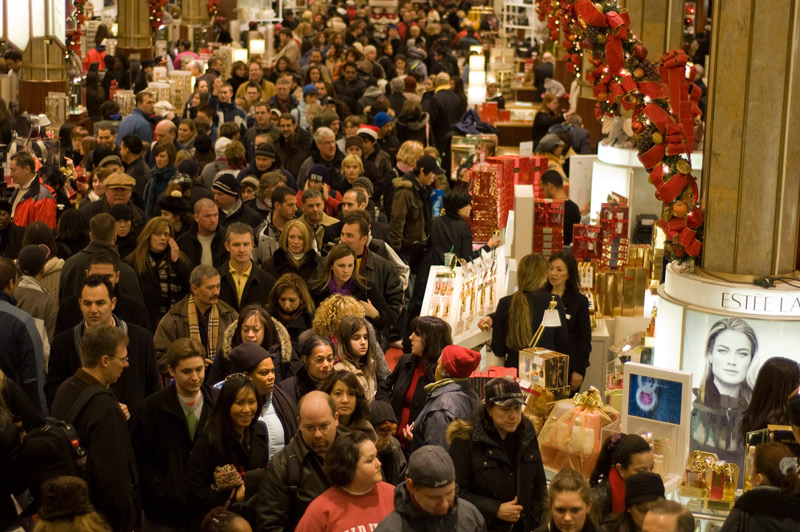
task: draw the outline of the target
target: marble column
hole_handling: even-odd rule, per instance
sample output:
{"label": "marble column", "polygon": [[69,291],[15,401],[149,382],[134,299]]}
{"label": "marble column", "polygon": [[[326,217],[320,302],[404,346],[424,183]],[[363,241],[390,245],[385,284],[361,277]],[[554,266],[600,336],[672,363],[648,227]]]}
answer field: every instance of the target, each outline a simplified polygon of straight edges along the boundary
{"label": "marble column", "polygon": [[210,19],[206,0],[183,0],[182,5],[181,20],[182,24],[189,26],[200,25],[207,25]]}
{"label": "marble column", "polygon": [[683,0],[619,0],[620,7],[627,9],[631,20],[631,28],[648,49],[650,59],[660,58],[667,51],[682,47],[683,16],[684,6]]}
{"label": "marble column", "polygon": [[793,138],[794,126],[800,118],[800,46],[800,3],[781,0],[714,0],[711,48],[708,60],[708,110],[701,195],[704,201],[706,216],[702,266],[708,270],[728,274],[763,276],[788,273],[796,270],[800,208],[800,144]]}
{"label": "marble column", "polygon": [[153,51],[151,43],[151,31],[149,17],[149,0],[118,0],[118,45],[117,50],[124,53],[131,59],[145,60],[153,58]]}
{"label": "marble column", "polygon": [[31,39],[23,54],[22,66],[19,84],[19,103],[21,111],[30,113],[39,114],[45,112],[45,99],[49,91],[68,93],[68,85],[64,59],[64,50],[52,40],[41,38]]}

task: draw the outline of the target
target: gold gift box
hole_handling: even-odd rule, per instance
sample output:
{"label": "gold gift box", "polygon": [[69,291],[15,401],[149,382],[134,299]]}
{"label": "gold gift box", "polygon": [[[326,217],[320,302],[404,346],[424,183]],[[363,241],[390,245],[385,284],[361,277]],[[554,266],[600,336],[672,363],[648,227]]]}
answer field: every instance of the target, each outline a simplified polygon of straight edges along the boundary
{"label": "gold gift box", "polygon": [[536,347],[520,350],[519,355],[519,363],[518,372],[519,378],[530,381],[532,385],[542,387],[552,391],[569,387],[569,356],[545,348]]}

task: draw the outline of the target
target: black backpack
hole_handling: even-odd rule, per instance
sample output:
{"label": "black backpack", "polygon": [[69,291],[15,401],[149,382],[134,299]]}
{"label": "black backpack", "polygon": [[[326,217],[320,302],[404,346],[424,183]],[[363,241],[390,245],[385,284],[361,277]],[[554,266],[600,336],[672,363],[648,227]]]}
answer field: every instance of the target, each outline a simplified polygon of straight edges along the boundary
{"label": "black backpack", "polygon": [[35,511],[38,507],[41,486],[46,480],[60,476],[75,476],[86,479],[87,453],[80,443],[80,436],[72,424],[92,398],[103,393],[111,393],[102,385],[92,385],[82,392],[64,420],[49,417],[44,419],[42,425],[27,433],[22,445],[22,450],[27,482],[35,502],[25,512]]}

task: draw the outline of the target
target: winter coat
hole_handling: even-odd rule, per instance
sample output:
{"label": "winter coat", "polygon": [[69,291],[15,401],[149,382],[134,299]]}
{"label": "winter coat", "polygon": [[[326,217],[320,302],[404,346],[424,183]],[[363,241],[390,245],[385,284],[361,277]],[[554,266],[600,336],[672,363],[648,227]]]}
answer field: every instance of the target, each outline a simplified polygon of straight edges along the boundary
{"label": "winter coat", "polygon": [[394,436],[390,436],[389,446],[378,452],[378,457],[381,462],[381,467],[384,480],[385,481],[396,486],[404,481],[406,477],[407,462],[399,441]]}
{"label": "winter coat", "polygon": [[120,146],[123,138],[128,135],[134,135],[138,137],[145,143],[150,144],[153,140],[153,131],[151,123],[148,117],[136,106],[131,114],[125,117],[120,123],[117,131],[116,142],[117,146]]}
{"label": "winter coat", "polygon": [[[33,178],[30,186],[14,209],[14,224],[20,227],[25,227],[36,221],[42,221],[52,229],[56,229],[56,213],[57,209],[54,195],[51,189],[37,176]],[[13,205],[17,195],[19,194],[19,189],[15,189],[9,201]]]}
{"label": "winter coat", "polygon": [[[177,238],[176,242],[181,250],[187,257],[192,265],[197,265],[201,264],[202,250],[202,246],[198,238],[198,227],[196,223],[192,223],[191,227]],[[217,229],[211,244],[213,267],[219,267],[228,260],[228,253],[224,246],[225,238],[225,232],[220,224]]]}
{"label": "winter coat", "polygon": [[280,247],[280,241],[281,231],[272,222],[272,216],[268,215],[264,222],[255,230],[256,238],[255,239],[256,247],[253,252],[253,259],[258,263],[263,265]]}
{"label": "winter coat", "polygon": [[[240,128],[242,138],[246,131],[246,113],[233,102],[226,103],[218,102],[216,106],[216,115],[220,125],[226,122],[235,122]],[[212,99],[211,97],[208,102],[211,103]]]}
{"label": "winter coat", "polygon": [[720,532],[800,532],[800,497],[786,494],[773,487],[758,487],[745,493],[737,499],[733,508],[721,528]]}
{"label": "winter coat", "polygon": [[457,379],[447,378],[428,385],[424,388],[428,394],[428,400],[422,410],[416,418],[409,453],[424,445],[437,445],[449,451],[446,435],[446,431],[449,424],[457,419],[466,420],[481,404],[479,398],[471,388],[469,379]]}
{"label": "winter coat", "polygon": [[[145,329],[125,322],[115,317],[116,326],[122,328],[129,338],[127,348],[129,364],[118,380],[109,387],[119,401],[127,405],[133,418],[148,396],[158,391],[162,388],[154,351],[152,334]],[[74,327],[57,335],[53,341],[46,380],[44,387],[49,403],[53,402],[60,384],[73,375],[81,367],[80,354],[80,346],[85,328],[83,321]]]}
{"label": "winter coat", "polygon": [[250,304],[264,305],[276,281],[275,277],[269,273],[261,270],[256,264],[251,261],[251,270],[243,289],[241,299],[239,300],[235,282],[230,270],[229,261],[226,261],[223,265],[218,268],[221,278],[220,299],[238,311]]}
{"label": "winter coat", "polygon": [[[530,308],[532,336],[536,331],[544,316],[544,311],[548,309],[550,301],[554,297],[557,302],[556,310],[558,311],[561,322],[561,327],[546,327],[537,345],[560,353],[567,353],[569,348],[568,336],[566,324],[566,315],[563,304],[560,298],[543,291],[536,292],[525,292]],[[518,367],[519,357],[519,351],[507,346],[507,336],[512,295],[501,298],[498,302],[493,318],[493,322],[491,346],[496,356],[501,358],[505,357],[505,367]]]}
{"label": "winter coat", "polygon": [[[378,318],[366,318],[368,322],[374,326],[379,335],[394,324],[397,320],[402,309],[402,300],[403,292],[395,273],[394,277],[396,281],[389,284],[383,279],[367,277],[370,287],[365,287],[354,281],[350,295],[360,302],[369,300],[379,313]],[[318,305],[332,294],[326,285],[321,288],[311,289],[311,295],[316,305]],[[394,274],[393,268],[389,265],[385,271],[391,270],[391,274]],[[398,296],[400,300],[400,306],[397,305]]]}
{"label": "winter coat", "polygon": [[[89,261],[90,256],[100,250],[108,250],[120,259],[118,249],[114,243],[97,240],[92,240],[87,246],[67,259],[62,269],[60,280],[58,298],[60,302],[71,297],[80,295]],[[136,272],[126,263],[121,261],[117,263],[121,277],[115,288],[120,293],[131,297],[143,303],[143,299]]]}
{"label": "winter coat", "polygon": [[460,497],[456,498],[453,508],[444,516],[437,516],[423,512],[412,501],[405,484],[401,483],[395,487],[395,510],[384,518],[374,532],[486,532],[487,529],[483,518],[477,508],[468,501]]}
{"label": "winter coat", "polygon": [[533,149],[536,150],[540,140],[547,134],[548,129],[557,124],[560,124],[564,122],[564,115],[561,113],[554,115],[545,110],[543,111],[537,111],[534,117],[532,128],[532,139],[534,143]]}
{"label": "winter coat", "polygon": [[[547,493],[545,474],[534,427],[528,419],[523,416],[516,432],[518,439],[518,455],[514,457],[507,456],[506,447],[493,426],[478,418],[474,425],[466,421],[456,420],[448,427],[447,434],[450,445],[450,454],[454,463],[460,495],[474,504],[480,511],[487,523],[487,529],[491,531],[531,531],[539,526]],[[523,508],[523,513],[517,525],[512,529],[509,523],[496,518],[500,505],[515,498]]]}
{"label": "winter coat", "polygon": [[431,188],[420,184],[412,172],[391,180],[395,190],[392,202],[391,217],[389,225],[391,246],[403,255],[410,255],[416,246],[427,241],[431,229],[432,207],[430,196]]}
{"label": "winter coat", "polygon": [[[139,275],[139,284],[144,302],[147,309],[149,320],[149,325],[148,330],[153,331],[157,328],[160,320],[163,316],[160,311],[162,285],[157,269],[152,268],[148,263],[146,270]],[[172,262],[168,254],[166,258],[173,273],[174,279],[180,287],[180,299],[190,292],[189,280],[192,267],[189,262],[180,260]],[[126,260],[127,263],[132,265],[133,260]],[[154,260],[158,261],[154,256]]]}
{"label": "winter coat", "polygon": [[318,164],[324,166],[328,169],[330,176],[329,184],[331,188],[341,193],[345,192],[351,187],[341,171],[342,162],[345,156],[343,152],[337,148],[333,159],[329,161],[324,159],[314,144],[300,167],[296,176],[299,190],[303,190],[305,183],[309,176],[312,167]]}
{"label": "winter coat", "polygon": [[7,377],[20,385],[33,405],[41,412],[46,413],[44,388],[45,374],[45,364],[42,341],[31,316],[25,312],[16,307],[16,301],[14,297],[4,292],[0,292],[0,345],[4,346],[0,356],[0,369]]}
{"label": "winter coat", "polygon": [[432,131],[432,136],[437,147],[441,150],[445,147],[444,140],[447,134],[451,129],[452,125],[458,122],[462,116],[461,110],[462,106],[461,101],[457,95],[450,89],[436,90],[430,105],[430,120]]}
{"label": "winter coat", "polygon": [[[300,432],[291,439],[288,445],[272,457],[260,482],[257,499],[255,503],[255,532],[293,532],[295,527],[311,501],[330,487],[330,483],[322,469],[322,460],[307,446]],[[299,478],[289,479],[290,468],[289,460],[297,461]],[[296,485],[296,490],[290,488],[290,482]]]}
{"label": "winter coat", "polygon": [[43,284],[33,277],[24,275],[19,278],[14,294],[17,301],[17,307],[29,313],[34,319],[42,322],[43,326],[47,333],[47,337],[42,339],[44,344],[47,341],[48,346],[52,342],[55,336],[55,329],[58,311],[58,304],[53,295],[47,291]]}
{"label": "winter coat", "polygon": [[[169,311],[160,321],[154,337],[154,342],[157,356],[160,363],[169,346],[175,339],[189,337],[190,335],[188,315],[188,295],[180,301],[171,307]],[[223,348],[225,332],[230,325],[236,323],[238,319],[238,313],[224,301],[218,300],[217,304],[219,317],[219,325],[217,346],[212,346],[212,351],[217,352]]]}
{"label": "winter coat", "polygon": [[212,444],[207,431],[202,431],[196,440],[187,465],[188,477],[183,489],[187,492],[190,520],[194,526],[191,530],[197,530],[199,523],[206,514],[215,507],[225,505],[231,495],[230,491],[217,492],[211,487],[215,483],[214,472],[216,467],[231,464],[243,472],[245,491],[244,500],[231,502],[229,509],[249,519],[252,506],[268,460],[265,426],[254,418],[253,422],[244,432],[244,443],[236,440],[232,434],[227,434],[221,452]]}
{"label": "winter coat", "polygon": [[[93,202],[82,202],[79,209],[86,217],[90,221],[92,217],[100,213],[109,213],[112,207],[107,203],[105,195]],[[147,219],[144,212],[130,200],[127,205],[131,208],[132,214],[131,224],[132,232],[139,234],[145,226]]]}
{"label": "winter coat", "polygon": [[588,300],[583,294],[570,291],[561,296],[565,309],[568,346],[565,354],[569,354],[569,373],[576,372],[584,376],[590,364],[591,342],[591,326]]}
{"label": "winter coat", "polygon": [[297,404],[303,396],[312,391],[317,390],[320,383],[315,382],[308,373],[305,367],[301,367],[293,376],[276,383],[276,387],[281,388],[291,400]]}
{"label": "winter coat", "polygon": [[[402,419],[402,413],[404,398],[410,386],[418,362],[422,363],[419,357],[409,353],[403,355],[397,363],[391,374],[380,385],[375,400],[385,401],[391,404],[398,420]],[[434,382],[432,376],[423,375],[418,380],[410,405],[408,423],[410,424],[415,421],[427,402],[426,385]]]}
{"label": "winter coat", "polygon": [[190,438],[186,417],[180,403],[175,386],[171,386],[148,397],[134,421],[132,428],[132,443],[138,467],[142,498],[142,505],[148,520],[181,529],[188,523],[188,504],[186,488],[189,456],[205,425],[218,395],[218,391],[204,386],[201,390],[203,397],[203,407],[195,432],[194,438]]}
{"label": "winter coat", "polygon": [[299,267],[295,267],[289,259],[286,251],[280,247],[273,252],[271,256],[262,263],[261,268],[276,279],[287,273],[295,273],[307,282],[313,275],[320,263],[320,258],[316,251],[311,250],[307,253],[304,261]]}
{"label": "winter coat", "polygon": [[[122,320],[130,324],[134,324],[147,330],[152,333],[148,309],[140,301],[123,294],[119,294],[116,289],[114,296],[118,299],[113,313]],[[61,301],[59,305],[55,331],[56,336],[62,332],[73,327],[82,321],[83,317],[80,308],[80,296],[74,296]]]}
{"label": "winter coat", "polygon": [[[480,256],[480,250],[473,250],[473,235],[468,222],[456,213],[448,213],[434,219],[431,224],[431,234],[428,258],[430,265],[444,265],[444,253],[452,251],[458,257],[470,261]],[[489,247],[484,245],[483,250],[489,251]]]}
{"label": "winter coat", "polygon": [[[262,346],[269,352],[274,364],[276,380],[276,384],[296,374],[302,365],[293,348],[290,337],[285,327],[276,319],[272,318],[277,334],[277,341],[271,346]],[[234,339],[237,333],[237,321],[229,325],[224,331],[223,344],[216,357],[214,363],[209,369],[207,381],[210,384],[215,384],[223,380],[229,373],[230,353],[235,346],[239,345],[241,341],[234,343]]]}
{"label": "winter coat", "polygon": [[600,516],[604,518],[612,513],[612,492],[610,482],[606,479],[605,479],[592,488],[595,502]]}
{"label": "winter coat", "polygon": [[227,215],[221,208],[219,211],[219,226],[224,227],[228,227],[233,224],[239,222],[244,223],[255,230],[265,219],[255,210],[243,204],[241,199],[237,199],[237,202],[231,212]]}
{"label": "winter coat", "polygon": [[283,166],[294,176],[298,176],[300,168],[309,155],[314,144],[313,138],[307,131],[297,128],[293,136],[288,140],[281,135],[275,143],[276,152],[279,156]]}
{"label": "winter coat", "polygon": [[[105,390],[92,398],[72,423],[80,437],[81,446],[88,452],[87,470],[90,499],[98,512],[105,518],[114,532],[133,531],[135,520],[136,467],[126,419],[121,410],[118,400],[111,391]],[[64,420],[82,392],[92,386],[101,387],[100,382],[80,368],[76,373],[59,387],[53,402],[52,417]]]}
{"label": "winter coat", "polygon": [[347,105],[351,114],[357,114],[361,112],[361,108],[358,102],[361,97],[367,89],[367,84],[362,78],[358,77],[351,82],[347,82],[342,74],[334,83],[334,86],[337,97]]}
{"label": "winter coat", "polygon": [[395,120],[394,127],[397,137],[401,144],[406,141],[411,140],[417,141],[423,144],[423,146],[427,146],[429,142],[428,134],[430,121],[428,113],[422,111],[420,114],[406,115],[401,114]]}

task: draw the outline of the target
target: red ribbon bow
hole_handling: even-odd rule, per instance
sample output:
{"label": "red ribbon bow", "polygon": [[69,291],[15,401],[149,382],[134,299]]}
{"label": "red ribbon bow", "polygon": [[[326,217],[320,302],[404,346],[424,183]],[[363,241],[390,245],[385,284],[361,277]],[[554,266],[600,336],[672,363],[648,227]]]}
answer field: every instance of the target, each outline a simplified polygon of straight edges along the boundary
{"label": "red ribbon bow", "polygon": [[624,68],[624,61],[622,39],[628,39],[628,27],[630,23],[630,17],[626,11],[618,12],[610,11],[606,14],[600,12],[590,0],[579,0],[575,5],[575,11],[579,17],[583,19],[587,25],[599,27],[607,27],[611,29],[606,36],[605,50],[607,63],[612,73],[616,74]]}

